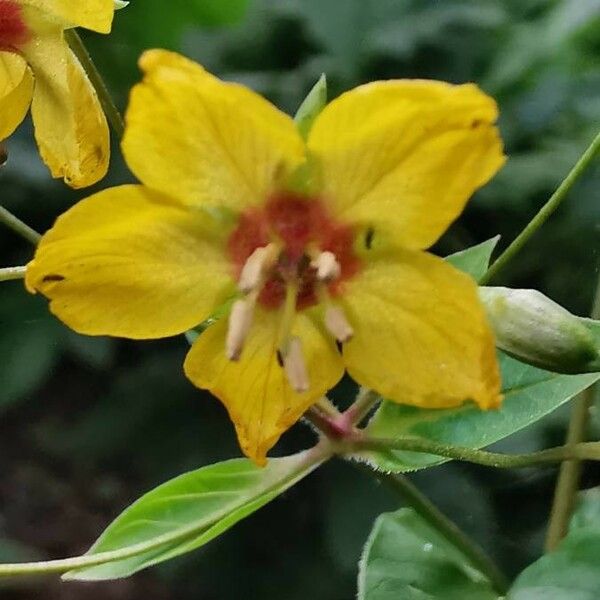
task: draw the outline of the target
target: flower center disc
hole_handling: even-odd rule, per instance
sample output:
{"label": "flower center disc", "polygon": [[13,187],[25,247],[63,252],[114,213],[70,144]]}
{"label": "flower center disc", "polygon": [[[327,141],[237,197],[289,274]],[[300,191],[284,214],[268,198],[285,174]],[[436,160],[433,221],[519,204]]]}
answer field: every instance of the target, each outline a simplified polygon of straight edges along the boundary
{"label": "flower center disc", "polygon": [[297,309],[303,309],[318,303],[316,271],[310,264],[313,256],[322,252],[330,252],[334,254],[340,267],[340,276],[328,285],[328,291],[333,297],[340,293],[342,283],[356,273],[361,265],[353,250],[354,233],[352,228],[333,219],[320,200],[286,192],[273,195],[263,207],[250,209],[241,215],[238,225],[229,238],[228,245],[229,255],[234,267],[234,277],[238,278],[245,263],[255,250],[273,243],[281,247],[277,263],[267,278],[257,301],[266,308],[273,309],[281,306],[286,294],[286,284],[295,279],[298,283]]}
{"label": "flower center disc", "polygon": [[20,46],[27,42],[29,37],[29,30],[23,18],[21,7],[13,0],[0,0],[0,51],[14,52]]}

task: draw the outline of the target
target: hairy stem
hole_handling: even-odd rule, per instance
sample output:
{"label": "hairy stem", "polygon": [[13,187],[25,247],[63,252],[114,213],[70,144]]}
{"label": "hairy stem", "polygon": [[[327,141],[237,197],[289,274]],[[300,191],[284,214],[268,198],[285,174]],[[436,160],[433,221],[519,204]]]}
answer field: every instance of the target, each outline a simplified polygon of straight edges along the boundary
{"label": "hairy stem", "polygon": [[114,132],[119,139],[122,139],[125,130],[123,117],[114,102],[106,84],[103,78],[96,67],[91,57],[79,35],[75,29],[70,29],[65,31],[65,37],[69,45],[81,64],[96,92],[103,110]]}
{"label": "hairy stem", "polygon": [[394,491],[426,521],[469,558],[472,564],[489,579],[498,594],[503,596],[507,591],[509,584],[508,580],[486,553],[452,521],[441,512],[409,479],[402,475],[390,474],[374,471],[363,465],[356,465],[361,469],[368,472]]}
{"label": "hairy stem", "polygon": [[337,447],[337,451],[344,454],[367,450],[382,451],[397,450],[436,455],[441,457],[473,463],[496,468],[519,468],[546,465],[567,460],[595,460],[600,461],[600,442],[569,444],[527,454],[510,455],[463,447],[446,445],[428,439],[407,437],[398,439],[363,438],[341,442]]}
{"label": "hairy stem", "polygon": [[18,267],[14,267],[0,268],[0,282],[7,281],[22,279],[25,277],[26,270],[26,266],[20,266]]}
{"label": "hairy stem", "polygon": [[575,183],[591,163],[600,150],[600,132],[585,151],[572,169],[546,203],[517,237],[489,268],[480,281],[480,285],[485,285],[499,273],[520,251],[538,229],[543,225],[559,206],[565,198]]}
{"label": "hairy stem", "polygon": [[[546,551],[551,551],[555,549],[566,534],[571,516],[574,508],[581,475],[581,457],[573,457],[572,460],[566,460],[561,466],[556,485],[545,544]],[[588,428],[589,412],[593,404],[596,386],[591,386],[585,390],[575,399],[569,424],[566,441],[567,445],[577,444],[586,438]],[[600,278],[598,279],[596,290],[591,313],[592,318],[600,318]]]}
{"label": "hairy stem", "polygon": [[11,229],[16,233],[36,246],[42,236],[19,219],[4,207],[0,206],[0,223],[2,223]]}

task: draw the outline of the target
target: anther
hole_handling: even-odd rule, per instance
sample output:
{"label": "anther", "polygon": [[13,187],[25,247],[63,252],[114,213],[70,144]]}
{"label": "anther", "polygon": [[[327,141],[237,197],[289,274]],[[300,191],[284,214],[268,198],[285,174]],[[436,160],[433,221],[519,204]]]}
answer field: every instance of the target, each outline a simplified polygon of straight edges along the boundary
{"label": "anther", "polygon": [[325,325],[327,329],[335,338],[339,342],[344,343],[350,340],[354,336],[354,331],[348,321],[344,312],[340,307],[331,305],[326,308],[325,315]]}
{"label": "anther", "polygon": [[267,273],[274,265],[277,258],[275,244],[269,244],[268,246],[257,248],[247,259],[242,269],[238,282],[239,289],[244,293],[248,293],[258,288],[262,285],[264,278]]}
{"label": "anther", "polygon": [[291,337],[288,342],[283,357],[284,369],[289,383],[293,390],[298,393],[303,393],[309,390],[309,380],[306,365],[302,351],[301,340],[297,337]]}
{"label": "anther", "polygon": [[240,358],[243,347],[252,323],[255,303],[255,298],[252,296],[247,298],[238,300],[233,304],[229,318],[229,322],[226,340],[226,354],[228,359],[232,361],[236,361]]}
{"label": "anther", "polygon": [[311,261],[311,266],[317,270],[317,279],[323,282],[329,282],[338,278],[341,273],[341,268],[335,255],[332,252],[326,251],[321,253]]}

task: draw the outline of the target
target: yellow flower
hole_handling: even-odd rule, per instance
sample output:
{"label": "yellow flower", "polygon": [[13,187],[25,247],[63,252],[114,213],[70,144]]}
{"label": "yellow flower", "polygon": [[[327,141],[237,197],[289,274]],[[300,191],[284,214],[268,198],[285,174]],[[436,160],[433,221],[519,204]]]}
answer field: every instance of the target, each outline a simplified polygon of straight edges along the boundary
{"label": "yellow flower", "polygon": [[88,186],[98,181],[106,174],[109,157],[109,136],[107,124],[96,94],[83,69],[64,39],[64,30],[79,26],[103,33],[110,31],[114,10],[114,0],[0,0],[0,141],[11,135],[24,118],[30,106],[35,127],[35,134],[41,155],[55,177],[63,177],[66,183],[75,188]]}
{"label": "yellow flower", "polygon": [[116,187],[87,198],[63,215],[44,237],[27,271],[27,287],[48,296],[52,312],[79,333],[143,339],[177,335],[200,323],[233,295],[237,298],[230,313],[200,335],[185,360],[185,373],[196,386],[210,390],[227,406],[244,452],[260,464],[282,433],[347,372],[356,380],[394,401],[424,407],[452,407],[471,399],[484,409],[497,406],[501,400],[494,342],[472,279],[423,249],[432,245],[461,211],[473,192],[488,181],[505,161],[495,124],[496,104],[473,84],[456,86],[434,81],[389,81],[360,86],[330,103],[317,118],[305,144],[292,119],[243,86],[218,80],[190,60],[158,49],[145,53],[140,61],[146,77],[132,92],[123,147],[128,164],[143,184]]}

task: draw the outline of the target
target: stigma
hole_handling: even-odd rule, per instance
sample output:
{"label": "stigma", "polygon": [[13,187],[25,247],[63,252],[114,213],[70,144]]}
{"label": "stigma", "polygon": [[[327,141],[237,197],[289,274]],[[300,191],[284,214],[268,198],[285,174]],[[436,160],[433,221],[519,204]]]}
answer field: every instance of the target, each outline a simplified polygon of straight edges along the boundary
{"label": "stigma", "polygon": [[30,32],[24,19],[20,5],[13,0],[0,0],[0,51],[11,52],[18,52],[19,48],[25,44],[30,39]]}
{"label": "stigma", "polygon": [[359,271],[360,264],[353,250],[354,234],[351,228],[331,218],[321,201],[287,193],[274,196],[262,209],[252,209],[241,215],[240,220],[229,241],[229,253],[241,297],[233,305],[230,313],[225,352],[229,360],[239,360],[252,326],[253,314],[257,305],[273,313],[273,318],[278,320],[277,359],[292,389],[299,394],[310,390],[310,382],[300,338],[292,333],[295,319],[297,313],[317,304],[323,305],[323,325],[338,344],[347,343],[353,336],[353,329],[343,310],[335,300],[343,291],[343,282]]}

